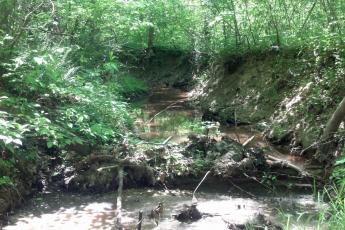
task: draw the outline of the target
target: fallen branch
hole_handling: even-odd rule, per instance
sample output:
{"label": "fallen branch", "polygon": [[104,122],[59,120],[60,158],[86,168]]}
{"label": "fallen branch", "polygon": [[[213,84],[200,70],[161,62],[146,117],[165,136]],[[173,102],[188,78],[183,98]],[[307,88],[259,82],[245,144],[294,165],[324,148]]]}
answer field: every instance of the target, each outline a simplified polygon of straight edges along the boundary
{"label": "fallen branch", "polygon": [[245,148],[249,143],[253,141],[255,137],[255,135],[254,135],[251,137],[242,144]]}
{"label": "fallen branch", "polygon": [[161,145],[163,146],[167,144],[172,138],[172,136],[170,136],[161,143],[156,143],[145,141],[141,141],[138,143],[136,144],[138,145],[142,144],[155,145]]}
{"label": "fallen branch", "polygon": [[210,172],[211,171],[208,171],[198,185],[193,192],[192,204],[193,203],[197,203],[197,198],[196,200],[195,194],[198,189],[203,182],[206,178]]}
{"label": "fallen branch", "polygon": [[241,191],[249,195],[254,198],[255,198],[257,197],[253,194],[243,189],[234,183],[230,180],[228,181],[235,187]]}
{"label": "fallen branch", "polygon": [[109,166],[98,168],[97,171],[100,172],[104,170],[109,169],[117,168],[120,166],[116,165],[112,165],[114,166]]}
{"label": "fallen branch", "polygon": [[249,174],[243,173],[244,176],[250,179],[251,179],[264,187],[272,192],[274,192],[274,190],[265,184],[260,181],[256,178],[257,177],[251,176],[247,175]]}
{"label": "fallen branch", "polygon": [[282,160],[278,158],[274,157],[270,155],[265,156],[270,160],[274,162],[276,164],[280,164],[278,165],[285,166],[291,168],[295,170],[303,176],[310,176],[308,172],[307,172],[295,165],[285,160]]}
{"label": "fallen branch", "polygon": [[172,106],[178,103],[180,103],[180,101],[176,101],[178,102],[175,102],[169,105],[165,108],[154,115],[147,123],[151,123],[155,117],[159,116],[159,115],[167,110]]}
{"label": "fallen branch", "polygon": [[172,136],[169,136],[162,144],[162,145],[166,145],[172,138]]}

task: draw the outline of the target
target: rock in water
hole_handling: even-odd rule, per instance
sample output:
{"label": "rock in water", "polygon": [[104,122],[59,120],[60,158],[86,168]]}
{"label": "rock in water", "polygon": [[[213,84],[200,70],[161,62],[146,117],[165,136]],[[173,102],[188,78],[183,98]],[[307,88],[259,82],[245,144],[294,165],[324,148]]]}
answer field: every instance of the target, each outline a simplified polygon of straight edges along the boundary
{"label": "rock in water", "polygon": [[181,222],[193,222],[198,220],[202,218],[202,214],[200,212],[196,207],[196,204],[192,204],[191,206],[185,205],[184,206],[183,210],[180,211],[180,213],[175,215],[175,219]]}

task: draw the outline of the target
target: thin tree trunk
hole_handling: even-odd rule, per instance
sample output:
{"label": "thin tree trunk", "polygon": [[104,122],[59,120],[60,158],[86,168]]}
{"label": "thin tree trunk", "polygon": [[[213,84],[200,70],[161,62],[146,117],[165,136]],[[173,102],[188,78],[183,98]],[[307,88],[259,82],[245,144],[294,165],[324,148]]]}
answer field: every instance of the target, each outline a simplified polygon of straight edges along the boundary
{"label": "thin tree trunk", "polygon": [[223,46],[224,44],[224,48],[225,50],[228,46],[228,41],[227,30],[226,25],[224,20],[223,18],[222,23],[223,34],[224,40],[224,42]]}
{"label": "thin tree trunk", "polygon": [[278,22],[276,18],[273,14],[273,10],[272,5],[268,2],[270,1],[266,1],[268,7],[272,25],[274,28],[276,39],[276,43],[275,45],[279,46],[281,45],[281,41],[278,27]]}
{"label": "thin tree trunk", "polygon": [[308,21],[318,1],[319,0],[316,0],[313,4],[309,11],[308,12],[307,16],[303,24],[300,29],[299,33],[301,33],[304,29],[304,28]]}
{"label": "thin tree trunk", "polygon": [[205,15],[203,26],[203,34],[205,41],[204,43],[205,51],[206,52],[208,53],[210,50],[211,37],[209,29],[208,22],[206,17]]}
{"label": "thin tree trunk", "polygon": [[334,135],[337,131],[342,121],[344,120],[345,116],[345,97],[344,97],[331,117],[328,121],[320,141],[321,145],[317,152],[315,156],[315,158],[321,161],[324,161],[328,159],[333,159],[330,156],[334,142],[333,137],[334,139]]}
{"label": "thin tree trunk", "polygon": [[232,10],[233,10],[233,20],[235,31],[236,46],[237,48],[240,44],[241,40],[241,35],[239,29],[237,17],[236,12],[236,7],[233,0],[230,1],[230,2]]}
{"label": "thin tree trunk", "polygon": [[147,51],[150,52],[152,50],[154,42],[154,28],[151,24],[151,26],[149,26],[148,31],[147,47]]}

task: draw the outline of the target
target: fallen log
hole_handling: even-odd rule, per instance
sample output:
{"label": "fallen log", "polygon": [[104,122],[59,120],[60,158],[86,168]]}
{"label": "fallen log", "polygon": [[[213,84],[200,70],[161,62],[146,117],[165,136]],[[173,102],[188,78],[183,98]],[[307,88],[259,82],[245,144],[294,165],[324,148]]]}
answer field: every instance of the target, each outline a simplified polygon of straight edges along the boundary
{"label": "fallen log", "polygon": [[285,160],[280,159],[276,157],[270,155],[266,155],[267,159],[271,160],[273,162],[269,165],[277,165],[277,166],[290,168],[298,172],[300,175],[305,176],[312,176],[309,173],[297,166]]}

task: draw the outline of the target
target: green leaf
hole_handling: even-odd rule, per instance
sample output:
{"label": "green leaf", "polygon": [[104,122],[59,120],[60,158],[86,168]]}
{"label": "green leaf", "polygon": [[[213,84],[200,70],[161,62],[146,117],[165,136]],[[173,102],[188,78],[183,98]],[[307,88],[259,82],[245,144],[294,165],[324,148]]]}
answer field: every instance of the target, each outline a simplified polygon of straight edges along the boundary
{"label": "green leaf", "polygon": [[47,147],[50,148],[51,148],[55,145],[54,144],[52,141],[48,141],[47,143]]}

